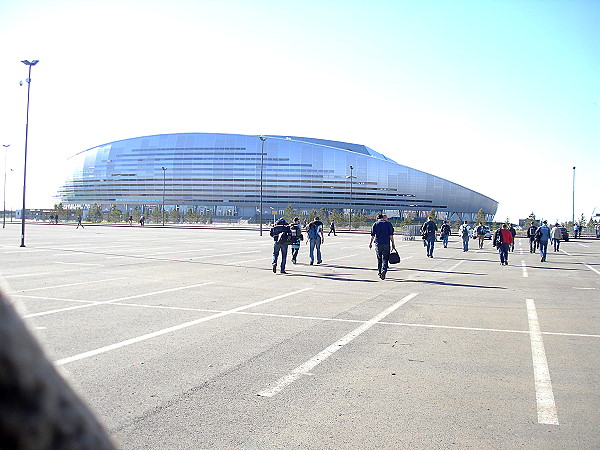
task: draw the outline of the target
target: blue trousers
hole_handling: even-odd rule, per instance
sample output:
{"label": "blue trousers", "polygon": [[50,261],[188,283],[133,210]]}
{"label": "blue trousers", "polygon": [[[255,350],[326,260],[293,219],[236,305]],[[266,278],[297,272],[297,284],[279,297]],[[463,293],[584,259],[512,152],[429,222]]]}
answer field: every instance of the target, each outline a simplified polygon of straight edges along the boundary
{"label": "blue trousers", "polygon": [[281,265],[280,267],[282,272],[285,271],[286,259],[287,259],[288,245],[282,245],[278,242],[275,242],[274,245],[272,263],[276,265],[278,260],[279,252],[281,252]]}
{"label": "blue trousers", "polygon": [[546,240],[540,240],[539,243],[540,255],[543,260],[547,259],[546,258],[547,253],[548,241]]}
{"label": "blue trousers", "polygon": [[434,247],[435,241],[435,235],[433,236],[428,236],[426,240],[427,248],[427,256],[433,256]]}
{"label": "blue trousers", "polygon": [[463,249],[464,251],[468,251],[469,243],[469,236],[464,236],[462,237],[463,245]]}
{"label": "blue trousers", "polygon": [[498,248],[499,253],[500,257],[500,261],[501,263],[508,262],[508,256],[510,243],[502,243]]}
{"label": "blue trousers", "polygon": [[386,244],[380,245],[376,244],[375,249],[377,257],[378,263],[378,273],[387,272],[389,264],[390,246],[389,244],[385,245]]}
{"label": "blue trousers", "polygon": [[311,263],[314,262],[314,251],[316,247],[317,257],[317,262],[320,263],[322,262],[321,252],[320,247],[321,243],[321,239],[319,238],[315,239],[311,238],[310,241],[310,250],[309,254]]}
{"label": "blue trousers", "polygon": [[442,235],[443,244],[444,248],[446,248],[448,244],[449,235],[445,234],[446,235]]}

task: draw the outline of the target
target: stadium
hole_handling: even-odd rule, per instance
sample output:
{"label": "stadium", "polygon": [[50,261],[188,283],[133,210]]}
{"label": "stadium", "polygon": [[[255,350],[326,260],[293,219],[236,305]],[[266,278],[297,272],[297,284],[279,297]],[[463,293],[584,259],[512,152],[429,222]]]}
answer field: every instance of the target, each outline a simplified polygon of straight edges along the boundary
{"label": "stadium", "polygon": [[107,210],[115,205],[123,211],[148,211],[164,207],[168,212],[176,209],[183,213],[190,209],[213,215],[251,221],[259,219],[261,203],[263,217],[282,212],[290,205],[302,214],[315,210],[363,213],[369,215],[383,211],[391,217],[423,218],[434,208],[440,219],[472,221],[480,209],[484,211],[487,220],[492,220],[498,205],[496,201],[484,195],[447,180],[400,164],[364,145],[304,137],[205,133],[179,133],[139,137],[112,142],[80,152],[68,159],[68,177],[56,196],[66,207],[80,207],[85,211],[96,204]]}

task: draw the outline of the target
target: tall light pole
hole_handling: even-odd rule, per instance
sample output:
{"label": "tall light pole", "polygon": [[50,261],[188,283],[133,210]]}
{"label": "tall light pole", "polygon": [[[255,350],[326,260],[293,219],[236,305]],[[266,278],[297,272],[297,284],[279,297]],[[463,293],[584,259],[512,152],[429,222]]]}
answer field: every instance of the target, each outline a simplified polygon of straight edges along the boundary
{"label": "tall light pole", "polygon": [[261,153],[260,176],[260,204],[259,208],[260,208],[259,212],[260,232],[260,236],[264,235],[263,234],[263,220],[262,216],[263,208],[263,176],[264,154],[264,144],[267,138],[261,135],[259,137],[261,141]]}
{"label": "tall light pole", "polygon": [[167,168],[163,166],[162,168],[163,172],[163,190],[162,209],[162,226],[166,225],[165,224],[165,192],[166,172]]}
{"label": "tall light pole", "polygon": [[575,171],[576,167],[574,165],[573,168],[573,190],[572,209],[572,221],[573,227],[575,224]]}
{"label": "tall light pole", "polygon": [[3,198],[3,228],[5,228],[6,202],[6,193],[7,171],[7,155],[8,147],[10,147],[10,144],[2,144],[5,149],[4,173],[4,177]]}
{"label": "tall light pole", "polygon": [[20,247],[25,247],[25,220],[26,198],[26,177],[27,157],[28,135],[29,106],[30,104],[30,92],[31,74],[32,66],[36,65],[40,60],[32,60],[31,62],[27,60],[22,60],[22,64],[23,63],[28,66],[28,77],[26,81],[28,85],[27,96],[26,130],[25,139],[24,163],[23,178],[23,190],[21,236],[21,243]]}
{"label": "tall light pole", "polygon": [[349,229],[351,232],[352,226],[352,212],[353,192],[353,166],[351,165],[349,166],[350,170],[350,176],[347,178],[350,178],[350,200],[349,219]]}

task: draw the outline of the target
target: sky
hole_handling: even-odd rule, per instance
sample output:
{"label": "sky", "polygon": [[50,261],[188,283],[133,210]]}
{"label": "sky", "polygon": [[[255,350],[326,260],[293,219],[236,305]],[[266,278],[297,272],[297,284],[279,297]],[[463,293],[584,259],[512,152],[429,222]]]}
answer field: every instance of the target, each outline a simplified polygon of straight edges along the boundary
{"label": "sky", "polygon": [[533,212],[537,218],[564,221],[572,219],[574,200],[575,218],[600,213],[600,0],[419,0],[316,0],[293,1],[285,0],[1,0],[0,9],[0,144],[6,145],[7,172],[6,209],[20,209],[22,204],[28,68],[20,60],[40,60],[32,69],[27,164],[27,208],[50,208],[58,200],[54,197],[65,178],[65,159],[80,151],[116,140],[146,135],[182,132],[202,132],[306,136],[367,145],[401,164],[437,175],[498,200],[497,220],[519,221]]}

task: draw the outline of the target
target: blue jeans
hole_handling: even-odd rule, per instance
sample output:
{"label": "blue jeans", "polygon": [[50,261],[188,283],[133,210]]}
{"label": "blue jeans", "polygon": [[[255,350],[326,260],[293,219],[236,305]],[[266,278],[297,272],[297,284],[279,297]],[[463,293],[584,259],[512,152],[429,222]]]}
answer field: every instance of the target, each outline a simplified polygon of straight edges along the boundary
{"label": "blue jeans", "polygon": [[380,245],[376,244],[375,249],[378,262],[378,272],[379,274],[387,272],[389,264],[390,244],[382,244]]}
{"label": "blue jeans", "polygon": [[427,248],[427,256],[433,256],[434,247],[435,241],[435,235],[433,236],[428,236],[426,240]]}
{"label": "blue jeans", "polygon": [[546,258],[547,253],[548,241],[546,240],[540,240],[539,243],[540,255],[543,260],[547,259]]}
{"label": "blue jeans", "polygon": [[317,254],[317,262],[320,263],[322,262],[320,246],[321,244],[321,239],[319,238],[315,239],[311,238],[310,241],[310,262],[313,263],[314,261],[314,250],[316,246]]}
{"label": "blue jeans", "polygon": [[500,261],[501,263],[508,262],[508,256],[510,243],[502,243],[498,248],[499,253],[500,257]]}
{"label": "blue jeans", "polygon": [[446,235],[442,235],[442,239],[444,248],[446,248],[448,244],[449,235],[445,234]]}
{"label": "blue jeans", "polygon": [[281,251],[281,265],[280,267],[282,272],[284,272],[286,263],[288,249],[288,245],[282,245],[278,242],[274,243],[273,253],[272,264],[276,265],[277,264],[279,252]]}
{"label": "blue jeans", "polygon": [[464,236],[462,237],[463,245],[463,249],[464,251],[468,251],[469,241],[469,236]]}

